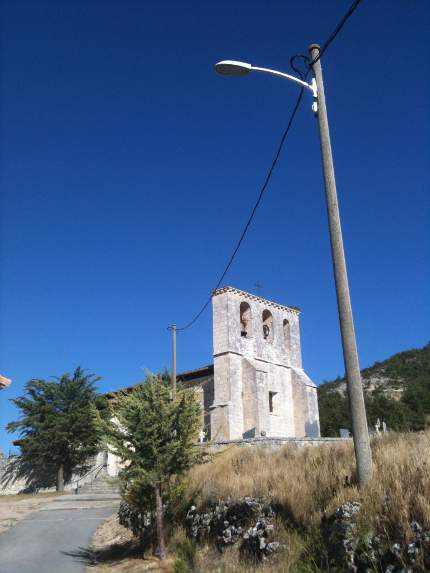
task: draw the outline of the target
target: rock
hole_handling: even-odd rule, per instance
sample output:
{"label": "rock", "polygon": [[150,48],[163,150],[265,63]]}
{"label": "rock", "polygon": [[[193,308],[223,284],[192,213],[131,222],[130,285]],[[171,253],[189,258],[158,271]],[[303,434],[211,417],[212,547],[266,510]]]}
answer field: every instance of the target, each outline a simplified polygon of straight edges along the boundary
{"label": "rock", "polygon": [[271,542],[266,545],[265,549],[266,555],[270,555],[278,552],[287,550],[287,546],[288,545],[277,542]]}
{"label": "rock", "polygon": [[357,502],[347,502],[335,510],[334,515],[323,523],[323,535],[328,551],[330,562],[349,573],[355,573],[359,570],[356,564],[355,553],[358,545],[357,530],[357,521],[359,513],[361,509],[361,504]]}
{"label": "rock", "polygon": [[416,521],[411,521],[410,526],[412,537],[407,544],[404,540],[397,540],[389,546],[386,535],[369,532],[365,536],[360,538],[357,526],[357,521],[360,511],[360,504],[354,503],[346,503],[339,507],[330,518],[326,519],[323,524],[323,538],[329,555],[330,565],[334,570],[351,573],[363,573],[378,571],[385,573],[416,573],[424,571],[430,571],[430,532],[423,530],[422,526]]}
{"label": "rock", "polygon": [[402,549],[402,547],[400,543],[394,543],[391,548],[391,552],[396,555],[401,555]]}
{"label": "rock", "polygon": [[409,556],[412,560],[415,560],[415,558],[419,552],[419,550],[416,544],[417,543],[409,543],[407,547],[407,552]]}
{"label": "rock", "polygon": [[118,517],[119,523],[128,529],[130,529],[137,538],[139,538],[142,548],[148,547],[151,543],[155,534],[153,517],[151,512],[139,512],[131,508],[126,501],[121,501],[118,513]]}
{"label": "rock", "polygon": [[270,549],[266,549],[274,534],[274,526],[272,522],[275,515],[270,503],[266,499],[245,497],[235,501],[230,500],[220,501],[206,508],[204,513],[198,513],[195,506],[191,506],[186,518],[188,532],[191,537],[198,541],[211,538],[220,549],[237,543],[241,544],[241,552],[252,555],[253,559],[261,560],[276,551],[277,546],[273,545]]}

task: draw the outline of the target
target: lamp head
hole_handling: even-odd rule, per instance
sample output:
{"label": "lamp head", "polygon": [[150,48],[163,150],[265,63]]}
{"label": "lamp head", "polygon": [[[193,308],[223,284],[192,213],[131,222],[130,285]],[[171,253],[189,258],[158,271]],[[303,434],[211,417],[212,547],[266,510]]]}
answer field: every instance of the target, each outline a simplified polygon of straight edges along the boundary
{"label": "lamp head", "polygon": [[0,389],[2,389],[10,385],[11,384],[11,380],[1,375],[0,376]]}
{"label": "lamp head", "polygon": [[243,76],[248,74],[252,69],[251,64],[237,61],[227,60],[216,63],[214,67],[217,73],[228,76]]}

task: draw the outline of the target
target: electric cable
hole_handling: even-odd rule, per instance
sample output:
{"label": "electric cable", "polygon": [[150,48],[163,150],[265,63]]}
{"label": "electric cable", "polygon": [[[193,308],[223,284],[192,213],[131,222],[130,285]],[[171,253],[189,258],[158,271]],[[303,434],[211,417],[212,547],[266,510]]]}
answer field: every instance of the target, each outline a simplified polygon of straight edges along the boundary
{"label": "electric cable", "polygon": [[[238,251],[244,239],[265,193],[285,142],[286,138],[294,120],[302,99],[304,89],[302,86],[286,128],[281,138],[278,148],[256,202],[233,252],[217,283],[206,302],[190,322],[181,327],[177,327],[175,331],[184,331],[191,327],[199,319],[210,303],[212,299],[212,293],[218,289],[232,264]],[[322,56],[340,32],[347,21],[352,15],[362,0],[354,0],[354,1],[320,49],[318,54],[311,62],[308,56],[301,54],[296,54],[290,58],[290,67],[300,76],[302,80],[306,80],[310,72],[312,67]],[[301,59],[307,64],[307,69],[305,73],[295,65],[295,59]],[[167,329],[172,330],[171,325]]]}
{"label": "electric cable", "polygon": [[[336,27],[321,47],[320,46],[319,54],[311,62],[309,56],[302,54],[296,54],[290,58],[290,66],[302,79],[306,80],[312,67],[322,56],[339,33],[347,21],[361,2],[361,0],[355,0],[348,10],[338,23]],[[295,61],[297,59],[302,59],[305,63],[308,69],[304,72],[296,66]]]}
{"label": "electric cable", "polygon": [[279,158],[286,139],[300,105],[305,87],[302,87],[291,114],[286,128],[284,131],[277,149],[276,153],[254,206],[233,252],[229,259],[227,264],[224,269],[210,296],[200,310],[190,322],[181,327],[177,327],[176,331],[183,331],[191,327],[200,317],[210,303],[212,298],[212,293],[218,289],[232,264],[238,251],[244,239],[266,191],[274,170]]}
{"label": "electric cable", "polygon": [[[289,59],[290,67],[299,75],[302,80],[306,80],[309,70],[309,58],[307,55],[301,54],[296,54]],[[296,59],[300,59],[304,60],[306,66],[306,70],[303,72],[301,69],[296,66],[295,61]]]}
{"label": "electric cable", "polygon": [[348,19],[350,18],[362,0],[355,0],[345,14],[341,19],[333,31],[324,43],[320,49],[319,53],[313,60],[308,63],[310,69],[322,56],[339,33]]}

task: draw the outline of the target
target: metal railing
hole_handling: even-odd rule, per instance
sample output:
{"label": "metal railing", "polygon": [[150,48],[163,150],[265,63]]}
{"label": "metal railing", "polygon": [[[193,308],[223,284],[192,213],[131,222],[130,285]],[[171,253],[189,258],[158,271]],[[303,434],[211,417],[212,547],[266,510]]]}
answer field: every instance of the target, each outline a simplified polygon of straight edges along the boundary
{"label": "metal railing", "polygon": [[70,481],[72,486],[76,482],[76,486],[71,488],[76,492],[74,493],[78,495],[80,486],[79,483],[86,478],[92,474],[90,481],[85,481],[84,485],[88,485],[92,486],[94,482],[97,478],[103,469],[106,468],[106,464],[104,463],[91,468],[88,472],[74,480]]}

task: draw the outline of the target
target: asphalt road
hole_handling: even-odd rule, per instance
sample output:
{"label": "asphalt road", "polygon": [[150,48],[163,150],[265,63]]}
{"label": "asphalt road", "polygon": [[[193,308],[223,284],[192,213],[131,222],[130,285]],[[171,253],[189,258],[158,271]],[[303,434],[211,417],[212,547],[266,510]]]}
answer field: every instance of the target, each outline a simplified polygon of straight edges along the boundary
{"label": "asphalt road", "polygon": [[111,507],[38,511],[0,535],[0,573],[84,573],[87,563],[87,550],[94,532],[100,523],[116,510]]}

